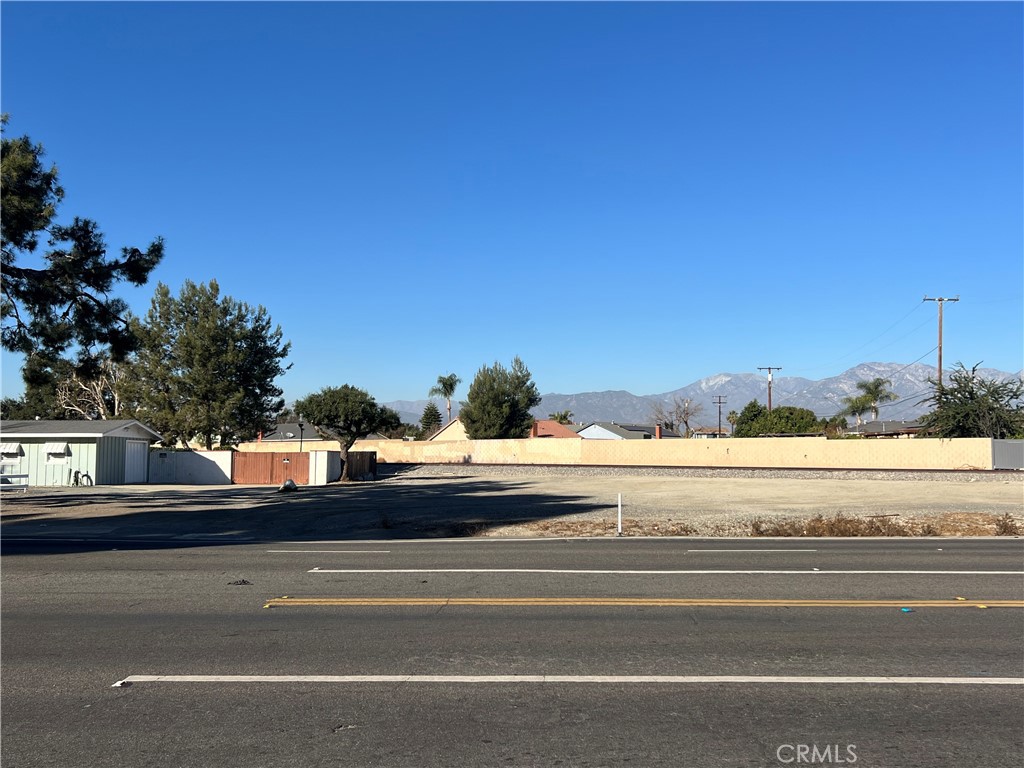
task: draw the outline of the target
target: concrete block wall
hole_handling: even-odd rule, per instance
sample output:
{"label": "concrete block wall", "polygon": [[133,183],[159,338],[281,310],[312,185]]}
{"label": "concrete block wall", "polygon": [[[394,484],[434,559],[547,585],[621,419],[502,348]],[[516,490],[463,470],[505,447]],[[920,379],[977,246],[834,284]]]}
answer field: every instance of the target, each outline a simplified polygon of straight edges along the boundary
{"label": "concrete block wall", "polygon": [[386,440],[360,440],[352,449],[358,451],[376,451],[379,462],[400,463],[550,464],[555,465],[729,467],[867,469],[991,470],[993,466],[993,441],[989,439],[839,440],[812,437],[808,438],[734,438],[714,440],[597,440],[543,439],[430,442]]}

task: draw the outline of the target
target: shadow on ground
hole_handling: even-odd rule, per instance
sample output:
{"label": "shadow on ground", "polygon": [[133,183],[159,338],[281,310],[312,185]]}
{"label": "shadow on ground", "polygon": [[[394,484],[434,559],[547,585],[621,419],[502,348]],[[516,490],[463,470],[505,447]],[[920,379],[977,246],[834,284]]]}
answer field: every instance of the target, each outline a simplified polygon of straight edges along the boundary
{"label": "shadow on ground", "polygon": [[341,484],[322,487],[303,487],[293,493],[282,493],[271,487],[226,487],[180,490],[54,489],[5,498],[0,533],[3,554],[168,548],[276,541],[401,539],[474,536],[496,526],[555,519],[564,516],[614,508],[577,496],[540,493],[515,480],[465,477],[426,477],[404,478],[399,474],[386,482]]}

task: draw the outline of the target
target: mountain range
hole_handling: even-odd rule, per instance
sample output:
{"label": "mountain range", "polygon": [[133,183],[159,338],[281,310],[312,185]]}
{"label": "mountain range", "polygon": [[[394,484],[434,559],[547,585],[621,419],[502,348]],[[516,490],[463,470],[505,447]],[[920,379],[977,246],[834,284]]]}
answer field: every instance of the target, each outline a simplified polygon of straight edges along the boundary
{"label": "mountain range", "polygon": [[[717,395],[726,399],[722,407],[723,426],[727,412],[733,410],[740,411],[751,400],[767,403],[767,378],[757,373],[722,373],[707,377],[670,392],[639,396],[623,390],[569,394],[552,393],[542,395],[542,403],[531,411],[536,418],[545,418],[552,413],[569,410],[574,422],[612,421],[625,424],[652,422],[652,409],[655,404],[669,405],[674,398],[691,400],[704,407],[690,426],[717,426],[718,410],[712,401]],[[937,367],[918,363],[909,364],[868,362],[857,365],[837,376],[819,380],[773,375],[772,407],[787,405],[810,409],[820,417],[833,416],[843,409],[842,398],[858,393],[856,383],[880,377],[891,381],[890,389],[900,396],[898,400],[880,406],[880,418],[888,420],[908,420],[917,418],[929,410],[929,405],[920,403],[932,390],[927,380],[937,377]],[[418,423],[428,399],[412,401],[395,401],[384,404],[398,411],[405,423]],[[1024,372],[1010,373],[993,369],[978,368],[978,374],[986,378],[1002,380],[1022,377]],[[457,416],[459,403],[452,400],[452,416]],[[436,401],[445,419],[445,403]],[[943,379],[948,379],[949,370],[945,369]]]}

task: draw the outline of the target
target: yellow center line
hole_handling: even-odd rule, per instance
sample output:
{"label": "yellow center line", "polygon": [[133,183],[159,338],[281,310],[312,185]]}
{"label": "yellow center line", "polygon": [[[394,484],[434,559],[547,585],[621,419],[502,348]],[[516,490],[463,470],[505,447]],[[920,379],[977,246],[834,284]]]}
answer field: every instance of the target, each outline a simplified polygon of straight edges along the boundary
{"label": "yellow center line", "polygon": [[658,607],[903,607],[911,608],[964,607],[982,608],[995,607],[1024,608],[1024,600],[896,600],[874,599],[756,599],[734,598],[585,598],[531,597],[503,598],[383,598],[361,597],[282,597],[268,600],[265,607],[297,606],[379,607],[388,606],[515,606],[542,607],[571,606]]}

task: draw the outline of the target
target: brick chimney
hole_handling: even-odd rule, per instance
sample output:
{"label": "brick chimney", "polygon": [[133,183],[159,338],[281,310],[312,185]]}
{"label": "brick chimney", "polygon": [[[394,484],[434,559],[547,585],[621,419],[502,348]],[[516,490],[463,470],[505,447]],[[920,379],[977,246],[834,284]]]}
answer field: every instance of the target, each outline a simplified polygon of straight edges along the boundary
{"label": "brick chimney", "polygon": [[537,421],[535,420],[532,425],[531,430],[531,437],[537,438],[539,434],[539,426]]}
{"label": "brick chimney", "polygon": [[655,426],[655,439],[662,439],[662,427],[660,424]]}

